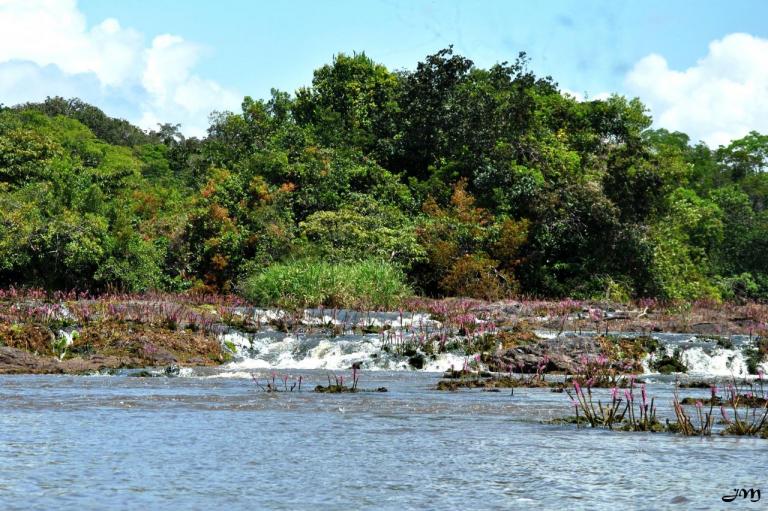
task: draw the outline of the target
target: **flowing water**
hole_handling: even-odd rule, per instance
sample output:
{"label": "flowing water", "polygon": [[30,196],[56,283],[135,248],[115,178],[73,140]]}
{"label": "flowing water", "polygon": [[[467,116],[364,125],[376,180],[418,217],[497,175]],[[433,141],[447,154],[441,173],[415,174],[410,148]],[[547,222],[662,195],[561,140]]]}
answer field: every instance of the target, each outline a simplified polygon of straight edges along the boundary
{"label": "flowing water", "polygon": [[[721,509],[729,505],[720,500],[737,488],[762,489],[763,502],[740,501],[730,504],[760,509],[768,500],[766,469],[768,440],[730,437],[690,438],[664,433],[630,433],[578,428],[549,421],[573,414],[567,395],[542,389],[442,392],[433,389],[441,370],[464,363],[460,355],[443,355],[429,361],[424,371],[411,370],[405,357],[383,349],[388,340],[379,334],[338,336],[290,335],[268,330],[253,334],[227,332],[221,336],[236,352],[236,361],[222,367],[182,369],[177,377],[135,378],[127,372],[106,376],[0,376],[0,509],[215,509]],[[706,377],[739,375],[745,364],[739,347],[750,339],[736,338],[734,349],[724,349],[707,340],[672,334],[659,336],[668,352],[680,349],[692,372]],[[360,388],[386,387],[388,392],[362,392],[355,394],[317,394],[310,390],[333,374],[351,378],[350,364],[361,363]],[[670,417],[675,377],[649,374],[645,376],[662,418]],[[261,392],[253,377],[263,386],[274,376],[279,389],[302,376],[302,392]],[[684,396],[707,396],[708,390],[685,389]]]}

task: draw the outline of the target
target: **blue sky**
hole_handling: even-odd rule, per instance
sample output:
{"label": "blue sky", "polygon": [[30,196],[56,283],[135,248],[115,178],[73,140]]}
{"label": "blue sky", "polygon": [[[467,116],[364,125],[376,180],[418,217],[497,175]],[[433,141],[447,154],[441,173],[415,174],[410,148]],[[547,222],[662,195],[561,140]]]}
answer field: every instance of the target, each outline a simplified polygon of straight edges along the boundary
{"label": "blue sky", "polygon": [[198,67],[204,75],[254,96],[267,95],[271,86],[291,90],[310,81],[312,70],[329,61],[336,52],[365,51],[369,56],[391,68],[412,68],[425,56],[453,43],[455,50],[483,66],[514,58],[520,50],[529,53],[536,73],[553,76],[564,87],[581,92],[622,91],[624,75],[638,60],[651,53],[662,54],[674,68],[691,66],[705,54],[708,42],[739,31],[768,38],[768,1],[578,1],[566,0],[539,2],[513,0],[457,1],[340,0],[279,2],[178,0],[114,2],[99,0],[80,0],[79,5],[91,24],[112,17],[147,34],[173,33],[206,46],[209,51]]}
{"label": "blue sky", "polygon": [[[265,98],[271,86],[290,91],[311,81],[312,70],[329,61],[336,52],[362,51],[391,68],[413,68],[421,58],[449,45],[481,66],[514,59],[519,51],[528,52],[534,72],[551,76],[567,91],[599,97],[607,91],[641,97],[653,111],[658,125],[685,130],[716,145],[750,129],[768,130],[768,81],[768,1],[695,1],[549,1],[538,4],[528,1],[448,1],[346,0],[277,2],[177,0],[150,1],[60,0],[0,0],[0,29],[22,25],[18,16],[49,20],[39,37],[50,38],[48,54],[42,49],[30,50],[34,42],[23,40],[33,28],[20,32],[13,48],[0,49],[0,102],[9,104],[38,95],[79,92],[109,112],[148,126],[161,119],[181,122],[189,132],[202,133],[210,109],[235,108],[244,94]],[[765,113],[717,97],[730,91],[766,107]],[[730,83],[741,68],[758,68]],[[709,120],[701,112],[715,109]]]}

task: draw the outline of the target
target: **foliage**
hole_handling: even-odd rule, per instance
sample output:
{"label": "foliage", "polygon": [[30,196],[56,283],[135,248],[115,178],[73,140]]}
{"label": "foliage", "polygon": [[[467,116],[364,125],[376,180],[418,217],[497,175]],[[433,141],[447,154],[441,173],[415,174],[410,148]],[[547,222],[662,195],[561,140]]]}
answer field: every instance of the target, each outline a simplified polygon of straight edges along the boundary
{"label": "foliage", "polygon": [[384,309],[397,307],[410,293],[404,281],[404,274],[391,264],[379,260],[369,259],[364,261],[332,264],[324,261],[306,260],[274,264],[246,279],[243,285],[242,292],[247,299],[259,305],[275,305],[291,310],[313,307],[334,307],[372,309]]}
{"label": "foliage", "polygon": [[418,244],[413,223],[404,213],[394,206],[383,205],[361,197],[357,203],[346,205],[337,210],[315,212],[299,225],[300,235],[306,244],[305,251],[312,256],[330,261],[352,261],[374,257],[395,263],[404,268],[410,268],[414,263],[424,259],[425,252],[422,246]]}
{"label": "foliage", "polygon": [[[768,136],[755,132],[714,150],[682,133],[651,128],[651,118],[640,100],[613,95],[605,99],[580,101],[560,91],[551,77],[536,77],[525,54],[483,69],[448,47],[426,57],[411,70],[391,71],[364,54],[339,54],[315,71],[311,84],[292,94],[274,89],[264,101],[245,96],[238,112],[214,112],[205,138],[185,138],[178,125],[162,124],[148,133],[77,99],[52,98],[0,110],[0,284],[103,290],[229,291],[268,275],[321,263],[340,271],[382,259],[395,280],[430,296],[459,295],[490,299],[524,295],[625,301],[650,296],[666,300],[766,300],[768,289]],[[320,293],[293,301],[319,304],[338,300]],[[274,290],[273,299],[292,301]]]}

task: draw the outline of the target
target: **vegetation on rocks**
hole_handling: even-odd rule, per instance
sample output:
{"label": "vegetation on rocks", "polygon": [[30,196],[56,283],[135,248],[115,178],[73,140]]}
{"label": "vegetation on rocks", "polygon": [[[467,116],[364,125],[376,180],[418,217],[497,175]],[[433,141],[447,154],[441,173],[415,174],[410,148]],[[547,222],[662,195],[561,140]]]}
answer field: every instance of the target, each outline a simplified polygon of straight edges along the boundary
{"label": "vegetation on rocks", "polygon": [[237,324],[233,310],[237,300],[224,297],[149,295],[105,295],[96,299],[74,293],[59,293],[54,297],[35,290],[20,291],[14,289],[0,291],[0,373],[83,373],[109,369],[157,366],[198,365],[219,364],[229,359],[230,354],[224,351],[214,331],[216,325]]}

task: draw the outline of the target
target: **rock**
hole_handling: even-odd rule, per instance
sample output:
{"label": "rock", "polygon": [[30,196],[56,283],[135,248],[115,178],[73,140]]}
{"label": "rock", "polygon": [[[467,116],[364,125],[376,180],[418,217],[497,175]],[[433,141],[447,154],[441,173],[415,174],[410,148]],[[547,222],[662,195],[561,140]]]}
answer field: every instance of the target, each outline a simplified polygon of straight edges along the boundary
{"label": "rock", "polygon": [[520,345],[493,356],[486,361],[490,370],[498,372],[508,372],[511,368],[514,372],[535,373],[539,370],[539,365],[546,355],[548,361],[542,372],[551,373],[567,373],[574,374],[581,364],[580,359],[583,355],[592,359],[601,353],[600,347],[594,338],[574,336],[543,340],[533,343]]}
{"label": "rock", "polygon": [[39,357],[20,349],[4,346],[0,347],[0,374],[12,374],[31,373],[35,374],[48,373],[59,373],[63,372],[56,359],[51,357]]}
{"label": "rock", "polygon": [[84,374],[125,367],[139,367],[145,364],[134,358],[123,358],[111,356],[94,355],[90,357],[78,357],[61,361],[55,357],[41,356],[19,349],[6,346],[0,346],[0,374]]}
{"label": "rock", "polygon": [[160,365],[169,366],[174,365],[178,363],[178,359],[171,353],[164,349],[160,348],[154,352],[150,354],[145,355],[145,358],[150,361],[154,365]]}
{"label": "rock", "polygon": [[137,372],[129,374],[130,377],[145,378],[149,378],[160,377],[160,375],[156,373],[146,370],[142,370]]}
{"label": "rock", "polygon": [[408,360],[409,365],[417,369],[423,369],[426,361],[425,356],[421,353],[416,353],[409,357]]}

